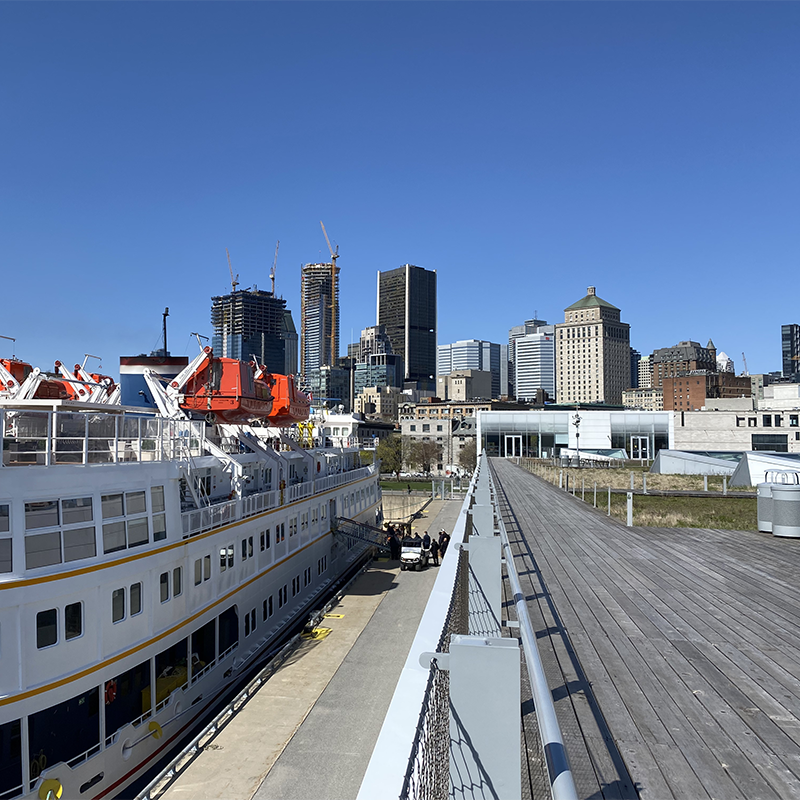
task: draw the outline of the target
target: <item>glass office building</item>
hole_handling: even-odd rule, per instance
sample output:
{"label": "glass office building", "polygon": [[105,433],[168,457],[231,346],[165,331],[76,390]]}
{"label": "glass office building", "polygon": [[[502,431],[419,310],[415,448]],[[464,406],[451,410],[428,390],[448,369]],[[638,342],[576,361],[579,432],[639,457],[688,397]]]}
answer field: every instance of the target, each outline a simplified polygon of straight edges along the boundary
{"label": "glass office building", "polygon": [[582,452],[609,455],[625,453],[627,457],[653,459],[659,450],[671,448],[674,437],[672,412],[652,412],[583,410],[484,411],[478,411],[478,442],[479,452],[485,451],[489,456],[511,457],[515,456],[548,458],[559,454],[562,449],[578,450]]}

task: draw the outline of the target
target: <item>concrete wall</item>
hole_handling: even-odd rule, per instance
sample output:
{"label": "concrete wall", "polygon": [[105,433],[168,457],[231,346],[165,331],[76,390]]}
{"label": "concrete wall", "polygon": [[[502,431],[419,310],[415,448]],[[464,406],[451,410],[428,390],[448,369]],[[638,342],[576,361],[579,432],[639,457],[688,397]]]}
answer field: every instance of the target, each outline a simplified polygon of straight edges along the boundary
{"label": "concrete wall", "polygon": [[408,521],[410,517],[424,508],[430,501],[430,494],[425,495],[414,493],[410,495],[406,492],[392,492],[382,491],[384,520],[388,522],[401,522]]}

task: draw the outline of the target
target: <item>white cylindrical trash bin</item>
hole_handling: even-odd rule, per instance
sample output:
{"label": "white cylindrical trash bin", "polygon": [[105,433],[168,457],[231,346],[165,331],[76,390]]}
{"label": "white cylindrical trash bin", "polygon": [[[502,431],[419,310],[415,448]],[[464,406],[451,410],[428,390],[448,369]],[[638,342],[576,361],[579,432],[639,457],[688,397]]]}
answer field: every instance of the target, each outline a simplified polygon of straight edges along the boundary
{"label": "white cylindrical trash bin", "polygon": [[784,485],[774,484],[772,488],[772,532],[774,536],[800,538],[800,485]]}
{"label": "white cylindrical trash bin", "polygon": [[772,489],[774,484],[766,482],[757,485],[757,529],[761,532],[772,532],[773,528],[772,517],[773,512],[772,509],[773,504],[772,493]]}

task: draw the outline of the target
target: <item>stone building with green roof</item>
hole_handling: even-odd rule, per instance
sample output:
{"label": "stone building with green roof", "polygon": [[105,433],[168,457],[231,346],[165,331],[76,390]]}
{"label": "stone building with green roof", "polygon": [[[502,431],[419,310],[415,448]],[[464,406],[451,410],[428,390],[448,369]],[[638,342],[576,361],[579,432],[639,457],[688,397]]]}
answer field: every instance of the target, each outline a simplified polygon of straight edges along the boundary
{"label": "stone building with green roof", "polygon": [[564,322],[555,325],[556,349],[556,390],[558,404],[591,403],[618,405],[622,404],[622,392],[630,386],[630,326],[620,320],[620,309],[596,295],[595,287],[591,286],[587,290],[587,295],[566,308]]}

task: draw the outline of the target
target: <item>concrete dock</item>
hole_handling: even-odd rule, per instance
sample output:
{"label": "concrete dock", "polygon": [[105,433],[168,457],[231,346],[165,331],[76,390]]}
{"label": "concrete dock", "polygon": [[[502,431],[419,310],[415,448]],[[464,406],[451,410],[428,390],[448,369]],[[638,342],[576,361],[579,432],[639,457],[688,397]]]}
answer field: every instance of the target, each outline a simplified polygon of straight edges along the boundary
{"label": "concrete dock", "polygon": [[[377,561],[356,581],[323,623],[323,637],[305,641],[161,796],[171,798],[205,798],[216,800],[299,800],[314,797],[329,800],[351,800],[355,797],[438,571],[434,566],[423,572],[399,572],[399,562]],[[412,527],[417,532],[451,530],[461,506],[461,500],[433,501]]]}

